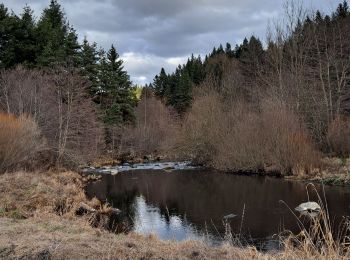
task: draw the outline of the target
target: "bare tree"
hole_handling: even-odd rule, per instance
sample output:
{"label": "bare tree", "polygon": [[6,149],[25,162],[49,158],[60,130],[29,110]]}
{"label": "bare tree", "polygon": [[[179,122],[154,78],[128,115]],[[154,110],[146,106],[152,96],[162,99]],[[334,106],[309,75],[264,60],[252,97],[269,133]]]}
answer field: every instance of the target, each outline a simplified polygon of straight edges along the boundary
{"label": "bare tree", "polygon": [[86,88],[89,84],[78,72],[66,68],[59,69],[53,72],[48,72],[36,70],[27,70],[20,67],[14,70],[1,72],[1,89],[0,106],[5,112],[20,116],[24,114],[29,115],[37,122],[43,135],[47,141],[47,148],[53,152],[56,163],[59,165],[64,162],[79,163],[96,156],[103,146],[104,140],[104,131],[101,123],[99,123],[97,116],[97,112],[87,93]]}

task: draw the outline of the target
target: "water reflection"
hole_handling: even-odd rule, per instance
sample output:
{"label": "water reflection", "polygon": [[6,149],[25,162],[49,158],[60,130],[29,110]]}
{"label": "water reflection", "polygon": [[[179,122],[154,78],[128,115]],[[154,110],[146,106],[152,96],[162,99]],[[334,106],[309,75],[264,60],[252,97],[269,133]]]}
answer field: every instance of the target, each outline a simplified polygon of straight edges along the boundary
{"label": "water reflection", "polygon": [[[90,197],[95,196],[101,200],[105,200],[123,211],[116,225],[121,225],[143,234],[154,233],[162,239],[173,239],[177,240],[192,239],[209,240],[215,243],[221,240],[225,234],[225,228],[223,224],[223,217],[229,214],[234,214],[238,216],[229,220],[232,232],[236,234],[240,233],[247,241],[256,244],[262,242],[273,242],[272,236],[285,228],[297,233],[299,229],[295,218],[286,205],[279,202],[283,200],[291,209],[308,199],[304,183],[271,178],[240,176],[218,173],[207,170],[192,170],[167,173],[163,171],[139,171],[122,173],[115,176],[104,175],[102,181],[90,184],[87,188],[87,192]],[[349,209],[350,189],[341,187],[326,187],[325,190],[332,223],[336,226],[343,217],[350,215]],[[310,200],[317,200],[315,192],[310,192]],[[322,188],[318,186],[318,190],[322,193]]]}
{"label": "water reflection", "polygon": [[145,198],[142,196],[137,196],[134,201],[133,205],[135,214],[133,221],[133,230],[139,233],[146,234],[156,234],[160,239],[167,240],[183,240],[187,239],[200,240],[206,239],[205,238],[204,234],[199,234],[197,230],[189,223],[188,223],[186,218],[180,216],[172,215],[167,214],[163,215],[158,207],[147,204]]}

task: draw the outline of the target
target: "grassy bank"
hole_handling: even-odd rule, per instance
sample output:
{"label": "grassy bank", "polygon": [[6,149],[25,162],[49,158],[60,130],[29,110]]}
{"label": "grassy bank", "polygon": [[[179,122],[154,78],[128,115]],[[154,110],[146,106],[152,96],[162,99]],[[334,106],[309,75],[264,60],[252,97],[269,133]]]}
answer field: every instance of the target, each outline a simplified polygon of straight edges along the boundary
{"label": "grassy bank", "polygon": [[79,174],[72,172],[57,173],[53,172],[31,173],[23,172],[0,175],[0,259],[20,259],[24,258],[31,259],[300,259],[304,258],[323,259],[337,259],[349,257],[346,247],[328,239],[331,243],[324,243],[322,247],[315,249],[313,240],[306,234],[302,235],[303,239],[296,237],[287,241],[300,241],[297,247],[291,246],[290,242],[286,242],[285,250],[278,252],[261,253],[252,247],[247,248],[237,247],[227,244],[214,248],[199,242],[190,241],[182,242],[160,241],[155,236],[145,237],[135,234],[121,234],[117,235],[104,230],[101,225],[93,221],[97,215],[76,216],[76,210],[82,202],[97,210],[94,214],[104,214],[108,217],[108,207],[99,203],[96,199],[90,201],[85,197],[83,189],[84,185],[83,180]]}

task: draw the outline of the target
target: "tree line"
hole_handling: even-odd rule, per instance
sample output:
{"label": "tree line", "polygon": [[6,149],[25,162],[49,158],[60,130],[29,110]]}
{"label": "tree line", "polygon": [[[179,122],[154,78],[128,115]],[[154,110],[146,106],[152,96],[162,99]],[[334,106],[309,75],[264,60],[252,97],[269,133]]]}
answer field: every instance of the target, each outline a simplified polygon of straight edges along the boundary
{"label": "tree line", "polygon": [[258,106],[263,97],[273,97],[285,104],[306,124],[308,130],[318,146],[327,151],[331,151],[344,145],[332,143],[329,131],[336,124],[346,125],[344,121],[350,113],[350,37],[348,32],[350,28],[350,11],[347,1],[341,2],[331,14],[324,14],[317,10],[311,13],[293,1],[289,1],[285,8],[285,21],[275,23],[274,28],[270,28],[267,33],[267,41],[265,47],[257,37],[252,36],[233,48],[230,43],[214,48],[212,52],[203,58],[192,55],[184,65],[179,65],[174,73],[167,74],[163,68],[149,87],[153,89],[156,96],[162,99],[164,103],[173,106],[181,115],[190,110],[194,97],[209,86],[219,92],[227,102],[236,102],[239,98],[247,101],[253,106]]}
{"label": "tree line", "polygon": [[33,10],[27,4],[23,9],[22,13],[19,15],[9,11],[4,4],[0,4],[0,69],[5,70],[12,69],[20,65],[30,69],[34,69],[51,70],[57,68],[76,68],[90,82],[87,90],[90,96],[97,105],[101,113],[101,119],[108,125],[118,125],[128,122],[134,122],[134,108],[136,104],[132,84],[129,75],[123,67],[123,62],[120,58],[116,48],[112,45],[110,49],[106,51],[98,47],[96,43],[91,43],[85,38],[82,43],[79,43],[77,34],[73,26],[69,24],[61,7],[57,0],[51,0],[49,6],[44,9],[38,20],[34,18]]}

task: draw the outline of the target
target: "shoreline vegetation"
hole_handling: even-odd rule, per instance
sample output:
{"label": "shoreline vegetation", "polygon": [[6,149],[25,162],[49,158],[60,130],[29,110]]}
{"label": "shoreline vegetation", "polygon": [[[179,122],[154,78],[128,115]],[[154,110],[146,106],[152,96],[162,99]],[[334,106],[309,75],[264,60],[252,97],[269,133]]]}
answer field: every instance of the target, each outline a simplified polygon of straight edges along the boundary
{"label": "shoreline vegetation", "polygon": [[[268,169],[246,171],[238,170],[222,170],[213,168],[213,170],[224,173],[231,174],[252,176],[273,177],[281,178],[287,180],[291,180],[309,182],[320,183],[325,185],[344,186],[350,185],[350,177],[349,173],[350,169],[350,160],[345,160],[337,157],[331,158],[326,157],[322,159],[323,167],[319,169],[314,169],[314,173],[311,175],[284,175],[279,171]],[[115,166],[121,166],[125,164],[129,165],[138,164],[142,164],[174,161],[176,157],[172,157],[156,154],[148,154],[141,157],[126,155],[119,157],[112,158],[107,156],[101,157],[88,165],[87,164],[87,169],[90,167],[98,169],[107,167],[108,168]],[[193,166],[208,168],[205,165],[192,163]]]}
{"label": "shoreline vegetation", "polygon": [[[77,171],[87,165],[97,166],[168,159],[172,161],[188,161],[224,172],[259,173],[266,175],[279,175],[287,179],[315,181],[333,185],[346,185],[350,184],[350,29],[350,11],[347,1],[342,1],[332,13],[309,12],[295,2],[287,0],[284,17],[268,30],[265,46],[256,36],[251,36],[233,48],[230,43],[216,47],[205,58],[192,56],[172,73],[166,73],[163,68],[151,84],[144,86],[133,85],[114,44],[107,51],[85,38],[81,44],[73,26],[69,23],[58,0],[52,0],[37,19],[30,6],[25,6],[21,14],[12,13],[4,4],[0,5],[0,259],[120,258],[156,259],[160,258],[191,259],[350,259],[350,244],[347,235],[342,239],[333,238],[326,209],[322,210],[321,218],[314,223],[310,230],[302,229],[299,235],[290,234],[283,241],[284,249],[277,252],[260,252],[252,247],[240,247],[229,243],[213,249],[199,242],[188,241],[181,243],[161,241],[152,236],[147,238],[136,234],[118,235],[107,232],[104,228],[116,210],[96,199],[87,200],[84,190],[85,180]],[[348,232],[348,223],[344,223],[343,230]]]}
{"label": "shoreline vegetation", "polygon": [[[7,40],[3,42],[0,58],[0,139],[1,143],[0,172],[57,168],[77,170],[81,166],[91,164],[100,156],[115,158],[125,161],[151,154],[164,154],[175,161],[188,160],[196,164],[226,172],[252,172],[279,175],[303,179],[327,179],[328,183],[346,182],[346,178],[330,176],[333,172],[346,173],[350,149],[349,71],[350,59],[344,53],[349,53],[348,34],[350,15],[348,4],[344,0],[330,15],[317,12],[309,12],[294,2],[286,2],[285,9],[287,22],[276,22],[276,27],[269,32],[265,49],[260,40],[253,36],[234,48],[228,43],[225,49],[220,45],[204,58],[191,56],[184,65],[180,65],[173,74],[167,74],[163,68],[153,83],[142,88],[133,85],[114,45],[107,51],[98,48],[96,43],[89,43],[86,38],[81,45],[74,28],[69,24],[59,3],[52,0],[37,21],[28,5],[19,16],[9,12],[5,5],[0,5],[0,22]],[[20,44],[24,32],[31,41]],[[25,51],[33,47],[35,51],[30,55]],[[38,40],[43,48],[34,48]],[[42,35],[42,39],[36,39],[37,34]]]}

